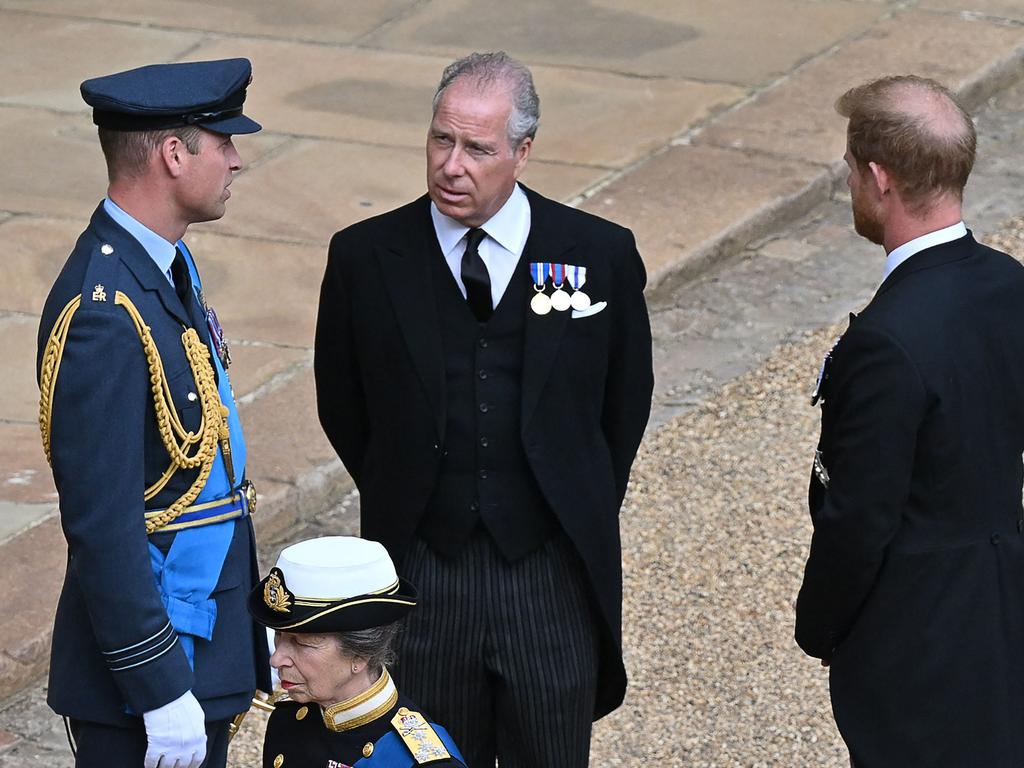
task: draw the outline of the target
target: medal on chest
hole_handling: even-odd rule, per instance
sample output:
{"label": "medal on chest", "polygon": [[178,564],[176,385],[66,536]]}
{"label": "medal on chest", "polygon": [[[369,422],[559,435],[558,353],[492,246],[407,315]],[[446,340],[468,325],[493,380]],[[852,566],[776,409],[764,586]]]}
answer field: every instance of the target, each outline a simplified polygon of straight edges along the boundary
{"label": "medal on chest", "polygon": [[569,295],[563,288],[565,276],[566,265],[562,264],[550,263],[550,274],[555,290],[550,299],[552,308],[560,312],[569,309],[571,302]]}
{"label": "medal on chest", "polygon": [[224,370],[228,369],[231,363],[231,359],[230,350],[221,325],[214,309],[207,304],[201,288],[198,293],[198,297],[203,308],[206,317],[207,325],[211,335],[211,340],[217,355],[220,360]]}
{"label": "medal on chest", "polygon": [[573,265],[566,265],[566,277],[573,289],[570,303],[572,308],[577,311],[583,311],[591,306],[591,300],[589,296],[583,292],[582,288],[586,281],[587,268]]}
{"label": "medal on chest", "polygon": [[546,282],[548,270],[548,263],[542,262],[530,263],[530,269],[533,280],[533,286],[535,293],[530,303],[531,310],[538,315],[546,315],[552,310],[552,303],[550,298],[545,293]]}

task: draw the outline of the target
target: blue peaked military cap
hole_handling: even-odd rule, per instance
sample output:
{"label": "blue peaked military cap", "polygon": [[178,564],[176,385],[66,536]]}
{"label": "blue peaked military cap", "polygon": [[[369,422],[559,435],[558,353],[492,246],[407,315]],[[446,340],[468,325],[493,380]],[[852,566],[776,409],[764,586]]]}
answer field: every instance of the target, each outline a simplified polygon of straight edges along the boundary
{"label": "blue peaked military cap", "polygon": [[93,107],[93,121],[97,126],[118,131],[160,130],[193,125],[221,134],[240,134],[253,133],[261,129],[260,124],[241,113],[247,86],[251,80],[251,62],[244,57],[222,60],[150,65],[110,75],[87,80],[81,84],[81,93],[86,103]]}

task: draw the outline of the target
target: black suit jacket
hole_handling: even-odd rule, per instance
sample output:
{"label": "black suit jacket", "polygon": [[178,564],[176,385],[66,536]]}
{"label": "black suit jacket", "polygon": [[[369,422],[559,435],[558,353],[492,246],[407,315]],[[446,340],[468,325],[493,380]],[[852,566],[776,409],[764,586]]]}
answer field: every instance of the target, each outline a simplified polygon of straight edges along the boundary
{"label": "black suit jacket", "polygon": [[[523,448],[543,493],[584,562],[606,632],[603,645],[596,717],[621,704],[626,684],[621,655],[621,562],[618,516],[633,459],[647,423],[653,384],[650,329],[643,293],[646,275],[631,232],[607,221],[554,202],[528,190],[532,223],[523,260],[569,263],[587,267],[586,291],[594,301],[608,301],[605,310],[591,316],[573,319],[568,311],[536,316],[524,303],[525,329],[521,419]],[[434,488],[445,441],[446,406],[444,358],[428,259],[443,259],[430,216],[427,195],[403,207],[339,231],[331,241],[317,324],[315,366],[319,415],[326,433],[360,490],[362,536],[382,542],[400,562]]]}
{"label": "black suit jacket", "polygon": [[969,236],[917,253],[893,271],[833,350],[823,388],[821,458],[829,479],[827,487],[813,475],[809,500],[815,530],[797,607],[796,638],[807,654],[831,660],[830,684],[835,718],[857,766],[1019,766],[1024,763],[1024,540],[1021,533],[1024,432],[1024,268],[1009,256],[978,244]]}

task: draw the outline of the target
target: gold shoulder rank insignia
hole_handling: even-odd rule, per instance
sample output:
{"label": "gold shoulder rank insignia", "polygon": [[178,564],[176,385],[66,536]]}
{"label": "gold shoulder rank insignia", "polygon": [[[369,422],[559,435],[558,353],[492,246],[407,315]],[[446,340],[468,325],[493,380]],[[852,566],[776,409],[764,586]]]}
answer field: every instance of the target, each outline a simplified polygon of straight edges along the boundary
{"label": "gold shoulder rank insignia", "polygon": [[272,568],[264,587],[264,603],[274,611],[285,613],[290,612],[290,608],[293,595],[288,591],[283,582],[283,573],[276,567]]}
{"label": "gold shoulder rank insignia", "polygon": [[412,711],[405,707],[401,707],[390,722],[411,753],[417,765],[423,764],[442,759],[450,759],[450,755],[437,733],[419,712]]}
{"label": "gold shoulder rank insignia", "polygon": [[92,300],[95,302],[106,302],[107,298],[106,296],[105,287],[101,284],[96,284],[93,291],[92,296]]}

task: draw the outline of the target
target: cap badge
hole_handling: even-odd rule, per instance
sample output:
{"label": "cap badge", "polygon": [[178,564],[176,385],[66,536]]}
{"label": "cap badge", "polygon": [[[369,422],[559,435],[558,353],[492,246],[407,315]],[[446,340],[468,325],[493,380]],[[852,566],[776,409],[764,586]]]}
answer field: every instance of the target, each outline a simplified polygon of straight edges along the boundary
{"label": "cap badge", "polygon": [[96,284],[93,291],[92,296],[92,301],[97,302],[106,302],[107,298],[106,297],[105,287],[101,284]]}
{"label": "cap badge", "polygon": [[290,612],[290,608],[293,596],[284,585],[283,578],[280,569],[272,568],[264,587],[264,601],[267,606],[273,610],[279,612],[286,613]]}

